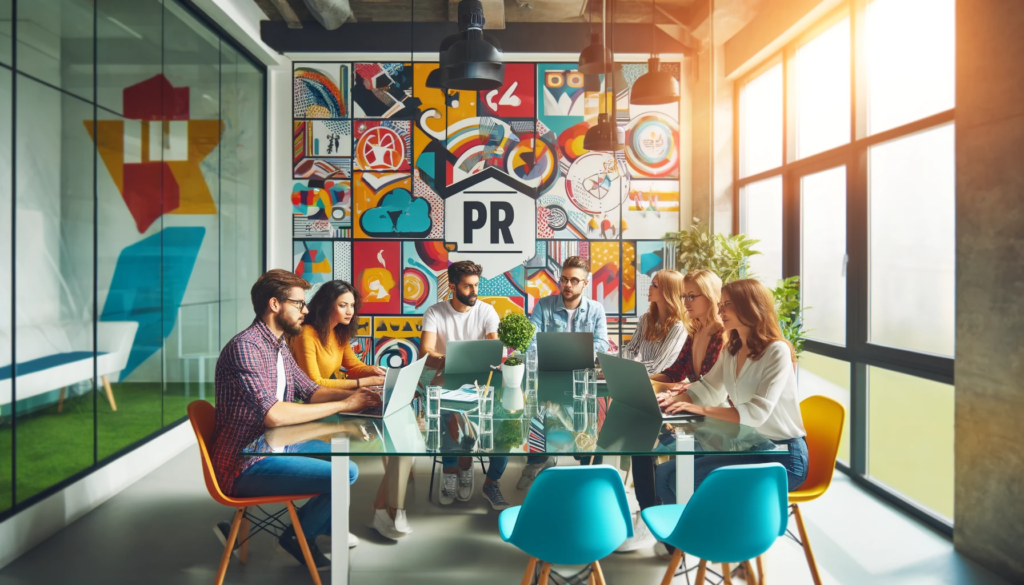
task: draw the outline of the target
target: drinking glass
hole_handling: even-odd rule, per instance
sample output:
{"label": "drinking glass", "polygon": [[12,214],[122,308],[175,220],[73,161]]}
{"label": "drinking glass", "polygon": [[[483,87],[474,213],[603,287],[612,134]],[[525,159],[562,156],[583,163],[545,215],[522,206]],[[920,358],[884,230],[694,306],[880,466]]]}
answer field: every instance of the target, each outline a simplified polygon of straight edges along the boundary
{"label": "drinking glass", "polygon": [[587,387],[589,375],[589,370],[585,369],[573,370],[573,399],[582,399],[587,393]]}
{"label": "drinking glass", "polygon": [[532,347],[527,349],[526,358],[527,372],[536,372],[538,369],[538,355],[536,347]]}
{"label": "drinking glass", "polygon": [[489,419],[493,417],[494,399],[494,388],[491,386],[480,386],[478,390],[478,416],[482,419]]}
{"label": "drinking glass", "polygon": [[597,391],[597,378],[598,378],[596,369],[587,369],[587,377],[585,395],[588,397],[596,397]]}
{"label": "drinking glass", "polygon": [[439,416],[440,412],[440,398],[442,390],[442,386],[427,386],[426,391],[426,416],[429,418],[435,418]]}

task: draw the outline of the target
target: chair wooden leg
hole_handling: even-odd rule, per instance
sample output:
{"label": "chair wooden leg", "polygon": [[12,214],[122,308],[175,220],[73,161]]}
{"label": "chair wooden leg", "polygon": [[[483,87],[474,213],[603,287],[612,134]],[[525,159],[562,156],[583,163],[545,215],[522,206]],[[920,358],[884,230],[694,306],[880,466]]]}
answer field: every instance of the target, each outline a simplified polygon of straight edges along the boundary
{"label": "chair wooden leg", "polygon": [[706,578],[707,561],[702,558],[699,564],[695,581],[694,580],[695,585],[704,585]]}
{"label": "chair wooden leg", "polygon": [[104,386],[106,397],[108,401],[112,411],[117,412],[117,407],[109,380],[107,376],[103,375],[101,379]]}
{"label": "chair wooden leg", "polygon": [[250,527],[249,519],[243,513],[243,516],[239,531],[239,537],[242,538],[242,542],[240,550],[240,562],[244,564],[247,562],[247,553],[249,541]]}
{"label": "chair wooden leg", "polygon": [[311,554],[307,541],[301,527],[293,502],[287,502],[287,506],[294,530],[308,568],[310,572],[315,585],[322,585],[317,568],[314,563]]}
{"label": "chair wooden leg", "polygon": [[596,580],[595,573],[591,572],[588,577],[587,585],[597,585]]}
{"label": "chair wooden leg", "polygon": [[748,585],[759,585],[757,576],[755,573],[749,560],[742,562],[742,564],[745,574],[745,580]]}
{"label": "chair wooden leg", "polygon": [[762,560],[763,555],[757,557],[756,562],[758,573],[759,585],[765,585],[765,573]]}
{"label": "chair wooden leg", "polygon": [[60,413],[62,412],[63,402],[65,398],[66,394],[66,387],[62,387],[59,391],[58,400],[57,412]]}
{"label": "chair wooden leg", "polygon": [[722,563],[723,581],[724,585],[732,585],[731,570],[728,563]]}
{"label": "chair wooden leg", "polygon": [[537,558],[530,557],[527,567],[522,580],[521,581],[521,585],[530,585],[533,577],[537,561]]}
{"label": "chair wooden leg", "polygon": [[593,568],[593,574],[596,574],[596,579],[597,585],[607,585],[599,562],[596,561],[592,564]]}
{"label": "chair wooden leg", "polygon": [[245,508],[238,508],[234,516],[231,527],[215,580],[215,585],[222,585],[235,543],[239,529],[240,522],[244,514]]}
{"label": "chair wooden leg", "polygon": [[805,554],[812,577],[813,581],[816,585],[821,585],[821,580],[808,536],[805,527],[800,510],[797,504],[791,504]]}
{"label": "chair wooden leg", "polygon": [[660,585],[670,585],[682,559],[683,551],[677,548],[673,553],[666,572]]}
{"label": "chair wooden leg", "polygon": [[542,569],[538,579],[538,585],[548,585],[548,579],[552,566],[550,563],[542,563]]}

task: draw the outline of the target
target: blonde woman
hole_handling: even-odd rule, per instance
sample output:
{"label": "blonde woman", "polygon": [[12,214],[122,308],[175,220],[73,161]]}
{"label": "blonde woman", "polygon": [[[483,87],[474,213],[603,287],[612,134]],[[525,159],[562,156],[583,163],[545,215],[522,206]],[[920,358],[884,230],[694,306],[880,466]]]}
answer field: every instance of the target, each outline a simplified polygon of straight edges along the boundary
{"label": "blonde woman", "polygon": [[[673,362],[658,373],[651,376],[655,389],[665,397],[674,396],[684,391],[676,384],[684,380],[695,381],[710,371],[716,362],[723,345],[723,326],[717,310],[722,290],[722,281],[716,274],[708,270],[694,270],[682,277],[682,290],[678,296],[683,305],[682,325],[687,333],[682,348],[676,355]],[[655,458],[638,456],[632,458],[635,494],[641,510],[657,505]],[[637,513],[634,523],[634,536],[624,542],[616,552],[629,552],[654,545],[654,539]],[[660,290],[661,295],[668,296],[667,291]]]}
{"label": "blonde woman", "polygon": [[716,274],[708,270],[695,270],[684,276],[684,288],[682,298],[685,310],[684,321],[688,336],[675,362],[661,373],[651,376],[658,391],[669,390],[675,393],[680,391],[666,385],[685,381],[694,382],[708,373],[716,362],[724,342],[724,328],[717,310],[721,297],[722,281]]}
{"label": "blonde woman", "polygon": [[658,373],[666,369],[676,360],[686,338],[685,319],[683,306],[684,276],[678,272],[673,270],[659,270],[653,277],[649,292],[650,309],[640,319],[636,330],[623,352],[624,358],[643,363],[649,375]]}

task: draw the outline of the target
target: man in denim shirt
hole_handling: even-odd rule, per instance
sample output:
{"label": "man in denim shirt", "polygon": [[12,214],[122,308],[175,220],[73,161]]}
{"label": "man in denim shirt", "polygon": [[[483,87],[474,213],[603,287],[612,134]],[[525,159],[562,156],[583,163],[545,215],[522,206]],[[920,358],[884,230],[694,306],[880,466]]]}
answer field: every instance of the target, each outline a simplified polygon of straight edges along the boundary
{"label": "man in denim shirt", "polygon": [[[536,328],[536,332],[593,332],[594,352],[607,352],[609,348],[606,314],[603,305],[582,295],[589,281],[590,269],[588,261],[578,256],[571,256],[563,262],[560,280],[560,294],[539,299],[530,316],[530,320]],[[517,486],[518,489],[527,489],[541,471],[556,464],[556,459],[536,456],[528,458]],[[593,463],[601,463],[600,457],[595,457]],[[535,334],[530,346],[537,343]]]}

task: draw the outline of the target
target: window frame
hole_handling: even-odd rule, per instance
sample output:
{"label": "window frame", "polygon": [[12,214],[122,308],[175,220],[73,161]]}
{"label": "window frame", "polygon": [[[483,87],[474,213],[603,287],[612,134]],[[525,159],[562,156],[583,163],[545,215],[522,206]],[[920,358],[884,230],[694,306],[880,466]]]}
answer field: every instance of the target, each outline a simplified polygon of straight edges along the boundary
{"label": "window frame", "polygon": [[[808,30],[733,83],[733,233],[739,232],[742,188],[751,183],[778,176],[783,178],[783,277],[799,276],[801,268],[801,179],[805,176],[840,166],[846,166],[847,242],[846,318],[846,347],[811,339],[805,341],[805,350],[849,363],[851,367],[850,462],[837,462],[837,467],[860,485],[945,535],[953,536],[953,522],[868,476],[868,367],[878,367],[954,386],[954,358],[869,343],[869,196],[868,153],[869,147],[955,122],[955,107],[870,136],[867,132],[867,83],[864,32],[868,0],[845,0],[841,5],[810,26]],[[796,53],[799,48],[849,15],[850,26],[851,83],[850,142],[803,158],[796,158]],[[740,94],[746,84],[781,60],[783,67],[783,165],[745,178],[740,175],[741,138]]]}

